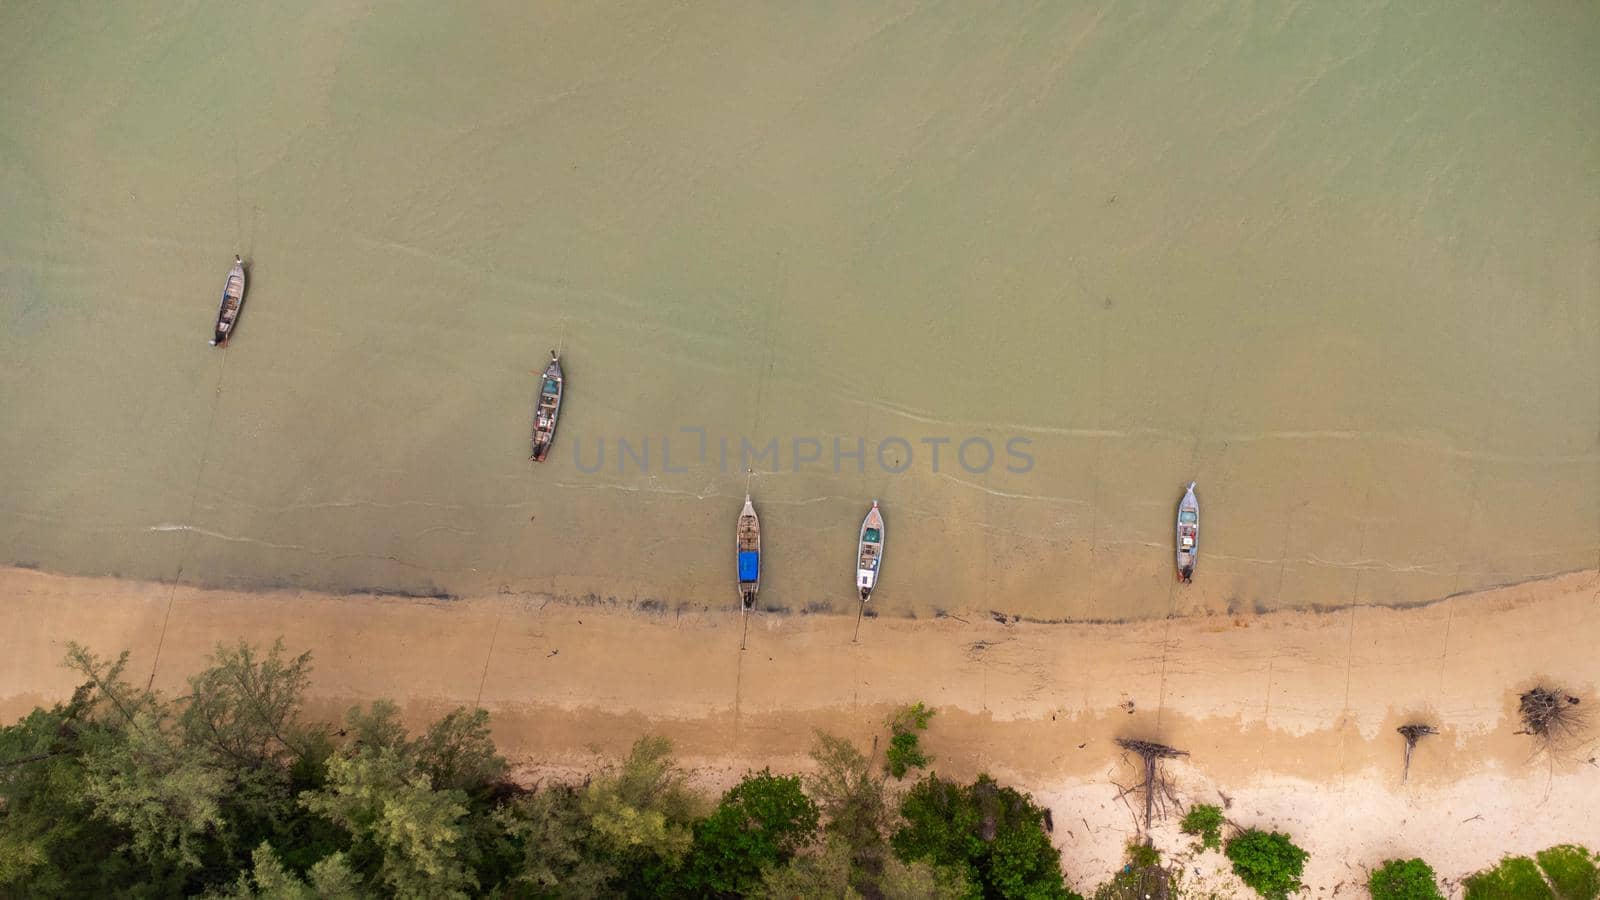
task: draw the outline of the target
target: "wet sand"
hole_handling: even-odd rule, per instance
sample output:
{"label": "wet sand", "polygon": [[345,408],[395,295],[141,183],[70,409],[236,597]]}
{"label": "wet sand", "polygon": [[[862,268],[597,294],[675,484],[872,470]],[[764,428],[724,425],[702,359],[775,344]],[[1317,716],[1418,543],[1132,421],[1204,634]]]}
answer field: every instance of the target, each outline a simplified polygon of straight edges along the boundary
{"label": "wet sand", "polygon": [[[964,777],[986,770],[1025,786],[1053,807],[1070,874],[1091,881],[1108,871],[1130,832],[1132,818],[1111,785],[1130,774],[1111,741],[1119,735],[1157,739],[1193,754],[1175,769],[1187,800],[1231,797],[1234,822],[1288,826],[1313,852],[1310,882],[1327,890],[1393,853],[1420,853],[1450,878],[1480,867],[1502,853],[1600,837],[1588,815],[1600,793],[1595,743],[1568,748],[1555,762],[1535,756],[1514,717],[1517,693],[1546,678],[1594,702],[1600,667],[1591,650],[1600,639],[1600,574],[1588,571],[1402,609],[1360,606],[1327,612],[1219,613],[1115,625],[998,623],[982,611],[957,610],[940,619],[867,618],[852,644],[853,616],[792,614],[752,616],[742,653],[740,617],[511,593],[447,601],[293,591],[241,593],[11,569],[0,571],[0,597],[8,627],[0,643],[0,713],[8,718],[69,694],[73,678],[58,665],[64,640],[75,639],[105,653],[130,649],[132,673],[175,693],[219,640],[284,638],[290,650],[314,653],[310,713],[331,718],[351,703],[390,697],[417,723],[462,703],[491,709],[497,741],[512,761],[539,771],[581,769],[620,753],[642,732],[665,733],[708,784],[722,783],[750,765],[803,769],[812,731],[819,727],[869,744],[892,708],[920,699],[940,710],[926,739],[939,771]],[[1418,747],[1408,785],[1399,784],[1401,742],[1393,728],[1418,715],[1442,728]]]}

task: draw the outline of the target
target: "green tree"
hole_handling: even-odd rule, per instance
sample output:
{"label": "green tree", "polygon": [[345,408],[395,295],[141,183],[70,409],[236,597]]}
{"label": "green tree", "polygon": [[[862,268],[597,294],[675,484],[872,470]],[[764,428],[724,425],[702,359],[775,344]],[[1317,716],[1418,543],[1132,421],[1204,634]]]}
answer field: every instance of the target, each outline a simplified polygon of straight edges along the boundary
{"label": "green tree", "polygon": [[129,830],[132,850],[152,866],[194,870],[202,866],[201,853],[207,833],[223,828],[222,806],[229,788],[227,773],[209,765],[205,755],[175,737],[167,727],[170,720],[161,710],[141,709],[128,720],[126,729],[97,743],[84,755],[85,793],[97,814]]}
{"label": "green tree", "polygon": [[763,871],[762,883],[750,891],[749,896],[766,900],[810,900],[814,898],[836,898],[840,900],[858,900],[863,896],[853,885],[852,849],[844,840],[835,838],[828,841],[819,852],[796,856],[787,865],[771,867]]}
{"label": "green tree", "polygon": [[669,867],[676,867],[693,843],[692,827],[701,803],[686,786],[684,778],[671,758],[671,743],[665,737],[640,737],[621,766],[594,778],[583,793],[581,809],[600,842],[609,851],[623,857],[652,857],[665,861]]}
{"label": "green tree", "polygon": [[582,808],[583,791],[571,785],[552,785],[515,799],[493,813],[504,836],[505,853],[513,859],[511,882],[519,891],[536,896],[592,897],[601,895],[621,872],[618,862],[589,827],[589,821]]}
{"label": "green tree", "polygon": [[200,868],[205,835],[222,827],[221,805],[230,787],[224,771],[212,765],[204,750],[187,744],[173,726],[174,712],[156,693],[134,688],[120,677],[128,659],[125,652],[114,662],[105,661],[79,645],[68,644],[67,665],[84,676],[91,687],[90,708],[103,727],[82,732],[81,762],[83,795],[97,815],[127,830],[131,852],[152,869],[191,872]]}
{"label": "green tree", "polygon": [[1250,829],[1235,836],[1226,843],[1225,854],[1232,863],[1233,871],[1244,883],[1269,900],[1283,900],[1302,887],[1300,880],[1305,862],[1310,854],[1294,844],[1287,834]]}
{"label": "green tree", "polygon": [[267,843],[263,842],[252,854],[253,867],[249,873],[241,874],[231,890],[224,895],[229,900],[362,900],[369,895],[362,889],[359,877],[351,870],[343,853],[335,853],[317,862],[303,879],[285,866]]}
{"label": "green tree", "polygon": [[903,860],[925,859],[936,865],[952,867],[962,872],[965,880],[977,887],[981,887],[979,863],[988,848],[980,833],[982,826],[980,812],[970,789],[930,774],[914,785],[902,800],[900,812],[905,824],[894,832],[892,843],[896,855]]}
{"label": "green tree", "polygon": [[328,761],[326,786],[301,795],[303,807],[338,825],[349,836],[351,866],[357,874],[370,875],[396,897],[463,897],[476,880],[463,862],[464,820],[468,811],[466,793],[457,789],[436,789],[401,728],[396,729],[392,706],[375,705],[373,711],[351,710],[347,730],[359,736]]}
{"label": "green tree", "polygon": [[768,900],[856,900],[865,896],[879,897],[883,900],[962,900],[970,895],[969,887],[956,870],[936,867],[924,861],[905,863],[892,856],[884,860],[881,872],[875,881],[865,884],[866,894],[856,889],[856,885],[861,882],[861,873],[853,867],[853,851],[842,839],[832,838],[816,853],[803,853],[796,856],[785,865],[764,870],[761,883],[753,887],[746,896]]}
{"label": "green tree", "polygon": [[879,895],[885,900],[960,900],[971,895],[971,887],[965,880],[961,871],[953,867],[939,867],[922,860],[907,863],[891,855],[885,861],[882,874],[877,885]]}
{"label": "green tree", "polygon": [[552,785],[516,799],[494,814],[504,834],[502,851],[514,857],[510,881],[520,890],[539,896],[577,897],[621,894],[651,896],[670,886],[694,840],[693,825],[702,806],[671,759],[671,742],[659,737],[640,738],[620,765],[609,767],[582,786]]}
{"label": "green tree", "polygon": [[506,761],[497,753],[489,728],[489,715],[487,710],[458,708],[431,725],[413,746],[420,767],[429,774],[433,784],[438,788],[460,790],[474,797],[486,797],[505,779],[508,768]]}
{"label": "green tree", "polygon": [[190,679],[190,693],[174,702],[124,681],[127,653],[107,661],[78,645],[69,644],[65,664],[85,680],[70,703],[6,730],[0,744],[31,749],[0,768],[4,811],[0,816],[0,847],[9,847],[0,882],[30,896],[106,894],[105,885],[126,896],[198,893],[220,886],[250,864],[250,849],[266,837],[302,846],[315,845],[322,836],[295,802],[295,789],[318,782],[328,744],[322,729],[300,727],[298,719],[310,658],[286,659],[280,643],[262,655],[246,644],[216,650],[210,666]]}
{"label": "green tree", "polygon": [[204,767],[221,778],[225,790],[218,808],[222,820],[209,849],[209,870],[227,872],[253,865],[252,849],[264,842],[287,848],[285,856],[290,868],[301,869],[340,848],[338,831],[297,804],[299,792],[320,788],[333,747],[326,725],[303,723],[300,718],[311,669],[310,653],[289,657],[280,639],[264,653],[244,641],[232,646],[218,645],[207,668],[189,678],[189,694],[178,702],[174,738],[204,761]]}
{"label": "green tree", "polygon": [[888,852],[886,837],[890,821],[890,813],[882,779],[874,773],[869,760],[849,741],[818,731],[811,756],[817,769],[804,780],[823,817],[825,833],[850,849],[852,877],[857,880],[857,889],[875,885],[881,877]]}
{"label": "green tree", "polygon": [[[18,723],[0,729],[0,896],[36,897],[107,896],[148,879],[119,849],[132,838],[126,829],[96,815],[86,792],[83,753],[97,731],[107,727],[91,717],[96,702],[94,684],[85,682],[68,703],[36,709]],[[174,883],[167,883],[155,892],[179,890]],[[115,664],[119,672],[125,658]]]}
{"label": "green tree", "polygon": [[937,866],[960,870],[972,896],[1008,898],[1060,898],[1077,897],[1066,888],[1060,867],[1059,853],[1044,830],[1043,811],[1025,794],[999,784],[985,774],[970,786],[961,786],[930,774],[913,786],[901,803],[903,824],[892,837],[895,854],[905,861],[926,860]]}
{"label": "green tree", "polygon": [[760,881],[762,869],[781,865],[815,838],[819,822],[818,806],[803,792],[799,776],[776,776],[765,770],[747,776],[724,794],[718,807],[705,819],[695,824],[693,845],[678,881],[680,890],[684,895],[743,894]]}
{"label": "green tree", "polygon": [[1389,860],[1374,870],[1369,877],[1368,890],[1374,900],[1444,900],[1437,886],[1436,873],[1426,862],[1418,858],[1404,860]]}
{"label": "green tree", "polygon": [[284,644],[279,638],[264,657],[242,640],[235,647],[218,646],[207,669],[189,678],[190,694],[178,719],[187,745],[207,749],[217,763],[243,770],[267,769],[286,772],[303,756],[313,752],[312,732],[301,725],[298,718],[309,679],[311,654],[307,652],[288,660],[284,656]]}

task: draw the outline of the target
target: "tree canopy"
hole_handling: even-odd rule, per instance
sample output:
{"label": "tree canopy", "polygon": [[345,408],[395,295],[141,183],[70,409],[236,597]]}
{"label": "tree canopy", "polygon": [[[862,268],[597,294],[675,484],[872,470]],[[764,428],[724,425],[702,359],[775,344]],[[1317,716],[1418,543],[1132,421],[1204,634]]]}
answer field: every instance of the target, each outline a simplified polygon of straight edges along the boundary
{"label": "tree canopy", "polygon": [[[749,772],[711,802],[678,766],[666,738],[641,736],[626,756],[578,781],[518,785],[495,747],[487,711],[460,707],[420,722],[385,700],[350,708],[337,726],[306,719],[304,702],[312,671],[310,654],[290,655],[280,641],[265,649],[243,643],[219,647],[176,698],[129,681],[127,653],[109,659],[69,644],[64,663],[80,682],[69,698],[0,729],[0,898],[198,897],[240,900],[505,897],[516,898],[660,897],[1064,900],[1078,897],[1066,885],[1044,811],[1029,796],[984,774],[965,784],[930,773],[902,788],[898,774],[929,763],[914,742],[934,712],[920,704],[904,708],[885,724],[902,739],[896,761],[819,731],[805,775]],[[1466,896],[1593,896],[1600,879],[1593,854],[1581,847],[1561,846],[1487,870],[1465,881]],[[1247,830],[1227,841],[1226,853],[1240,877],[1264,896],[1280,899],[1297,890],[1306,855],[1284,834]],[[1371,875],[1373,897],[1437,898],[1431,869],[1419,859],[1388,863]],[[1139,896],[1170,881],[1153,848],[1140,844],[1128,869],[1102,886],[1098,896]],[[1183,825],[1209,845],[1220,836],[1221,811],[1197,805]]]}

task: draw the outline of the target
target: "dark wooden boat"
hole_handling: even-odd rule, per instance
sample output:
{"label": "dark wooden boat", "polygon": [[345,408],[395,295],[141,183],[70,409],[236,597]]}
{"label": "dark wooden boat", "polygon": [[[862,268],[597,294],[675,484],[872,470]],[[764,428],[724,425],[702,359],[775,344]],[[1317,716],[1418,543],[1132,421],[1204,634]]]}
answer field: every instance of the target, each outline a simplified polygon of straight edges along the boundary
{"label": "dark wooden boat", "polygon": [[241,258],[236,255],[234,264],[227,277],[215,326],[213,339],[209,342],[214,346],[225,346],[234,331],[242,306],[246,282],[245,274]]}
{"label": "dark wooden boat", "polygon": [[748,494],[738,520],[736,535],[737,571],[742,610],[747,613],[755,608],[760,576],[760,562],[761,542],[759,518]]}
{"label": "dark wooden boat", "polygon": [[533,425],[531,459],[542,462],[547,456],[553,441],[564,390],[564,377],[557,353],[551,350],[551,360],[544,372]]}
{"label": "dark wooden boat", "polygon": [[1176,528],[1176,561],[1179,578],[1186,583],[1191,581],[1198,554],[1199,508],[1197,499],[1194,492],[1195,482],[1190,482],[1178,508]]}
{"label": "dark wooden boat", "polygon": [[874,500],[871,508],[862,523],[858,545],[858,555],[856,581],[861,600],[866,603],[876,585],[880,573],[884,544],[885,528],[878,501]]}

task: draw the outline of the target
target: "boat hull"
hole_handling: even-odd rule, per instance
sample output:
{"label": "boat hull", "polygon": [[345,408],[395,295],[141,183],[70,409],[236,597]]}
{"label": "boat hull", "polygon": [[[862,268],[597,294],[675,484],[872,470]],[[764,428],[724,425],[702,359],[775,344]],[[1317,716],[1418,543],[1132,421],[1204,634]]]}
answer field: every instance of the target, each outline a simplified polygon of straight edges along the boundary
{"label": "boat hull", "polygon": [[863,521],[859,535],[856,574],[856,587],[862,602],[868,602],[880,578],[885,536],[884,523],[878,503],[874,501],[871,509]]}
{"label": "boat hull", "polygon": [[760,522],[749,495],[739,516],[736,532],[736,553],[738,588],[742,612],[755,610],[760,581],[761,547]]}
{"label": "boat hull", "polygon": [[1191,579],[1197,563],[1199,546],[1199,504],[1194,492],[1195,483],[1191,482],[1179,504],[1175,535],[1175,559],[1178,577],[1187,583]]}
{"label": "boat hull", "polygon": [[556,353],[552,351],[550,362],[542,374],[540,394],[536,403],[530,459],[540,462],[545,461],[552,446],[564,394],[564,373]]}
{"label": "boat hull", "polygon": [[214,328],[214,335],[210,342],[214,346],[225,346],[234,333],[242,307],[246,285],[246,277],[241,258],[237,256],[226,280]]}

